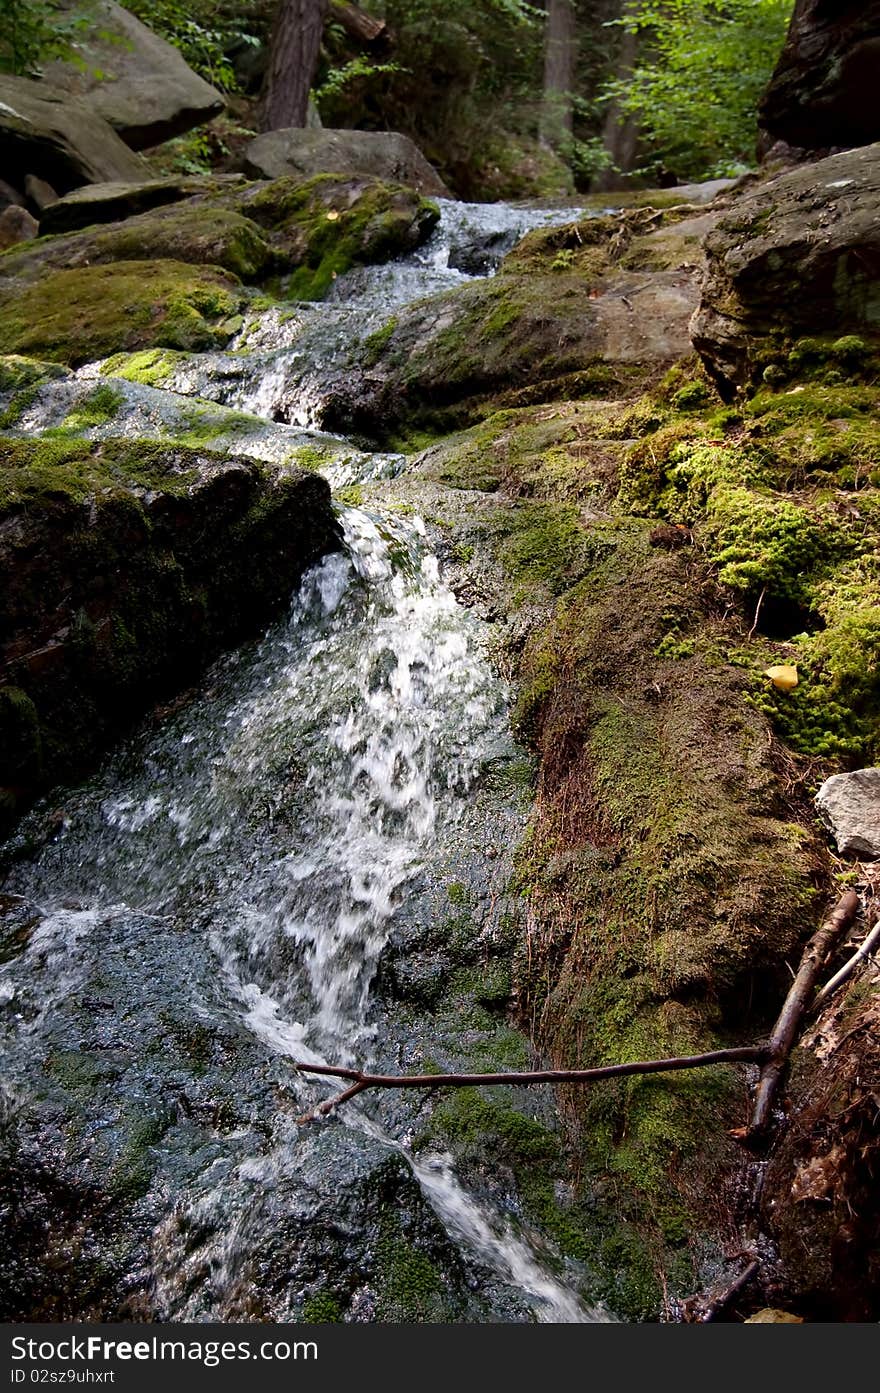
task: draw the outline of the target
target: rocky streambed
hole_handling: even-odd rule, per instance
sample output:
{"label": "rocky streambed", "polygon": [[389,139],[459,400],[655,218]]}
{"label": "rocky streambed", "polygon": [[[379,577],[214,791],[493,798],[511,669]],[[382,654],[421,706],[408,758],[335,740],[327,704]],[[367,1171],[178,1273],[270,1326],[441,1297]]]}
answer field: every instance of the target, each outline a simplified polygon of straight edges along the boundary
{"label": "rocky streambed", "polygon": [[[556,211],[442,204],[368,179],[328,177],[180,190],[157,210],[118,188],[89,196],[94,218],[0,257],[3,453],[0,559],[16,582],[4,617],[0,739],[7,815],[0,979],[5,1053],[2,1200],[11,1243],[1,1305],[11,1318],[567,1321],[677,1317],[688,1294],[736,1276],[744,1250],[760,1252],[762,1275],[747,1303],[791,1305],[818,1319],[855,1310],[858,1283],[839,1284],[825,1193],[791,1180],[832,1150],[838,1203],[864,1191],[869,1103],[851,1047],[824,1112],[812,1113],[830,1039],[857,1039],[875,1005],[864,985],[834,1006],[794,1077],[790,1151],[751,1161],[731,1136],[747,1108],[748,1068],[613,1083],[585,1094],[499,1089],[365,1096],[304,1127],[296,1119],[329,1091],[296,1071],[294,1061],[370,1064],[390,1072],[521,1069],[533,1058],[571,1067],[704,1050],[761,1038],[786,989],[788,969],[833,883],[825,838],[810,804],[812,782],[876,749],[876,691],[858,654],[876,644],[876,359],[868,292],[828,271],[822,328],[765,316],[773,265],[811,264],[802,226],[782,256],[788,204],[803,206],[799,175],[717,205]],[[867,167],[828,170],[835,208],[850,198],[855,247],[873,177]],[[798,664],[803,682],[790,700],[762,675],[777,661]],[[689,350],[707,247],[711,263],[698,329],[711,378]],[[57,788],[114,741],[91,783]],[[871,1206],[852,1232],[852,1252],[871,1251]],[[828,1120],[846,1094],[845,1131]]]}

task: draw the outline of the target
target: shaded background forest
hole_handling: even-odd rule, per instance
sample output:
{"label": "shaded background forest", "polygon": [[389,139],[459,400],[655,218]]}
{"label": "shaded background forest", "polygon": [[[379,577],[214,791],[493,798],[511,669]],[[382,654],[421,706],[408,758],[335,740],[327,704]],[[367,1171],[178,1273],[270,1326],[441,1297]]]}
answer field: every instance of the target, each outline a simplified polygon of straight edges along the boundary
{"label": "shaded background forest", "polygon": [[[549,197],[637,184],[669,184],[739,174],[755,162],[756,107],[781,49],[793,0],[549,0],[542,6],[517,0],[364,0],[360,6],[329,0],[308,118],[325,126],[402,131],[417,141],[457,196],[474,199]],[[259,103],[279,0],[131,0],[128,8],[179,48],[190,65],[227,96],[228,113],[207,130],[196,131],[163,148],[161,159],[167,171],[191,172],[223,166],[261,122]],[[0,0],[0,69],[32,75],[51,57],[75,55],[78,32],[89,26],[90,0]]]}

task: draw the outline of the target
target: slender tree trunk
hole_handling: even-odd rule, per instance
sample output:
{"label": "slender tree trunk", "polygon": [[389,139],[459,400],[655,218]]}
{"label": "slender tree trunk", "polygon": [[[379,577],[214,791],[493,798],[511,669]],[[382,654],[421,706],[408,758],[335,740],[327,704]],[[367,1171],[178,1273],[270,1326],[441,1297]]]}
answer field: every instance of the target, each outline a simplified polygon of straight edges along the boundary
{"label": "slender tree trunk", "polygon": [[543,97],[540,129],[541,142],[552,149],[564,151],[570,143],[573,132],[573,92],[577,47],[575,0],[547,0],[547,15],[545,35]]}
{"label": "slender tree trunk", "polygon": [[[634,167],[640,131],[634,118],[621,112],[619,105],[615,100],[608,109],[603,126],[603,143],[613,162],[612,168],[604,171],[598,175],[592,186],[596,190],[602,191],[625,187],[628,182],[624,176]],[[625,29],[622,33],[614,75],[619,80],[625,80],[632,75],[638,58],[639,40],[638,34]],[[620,13],[625,15],[630,6],[623,3]]]}
{"label": "slender tree trunk", "polygon": [[269,45],[269,57],[261,102],[260,125],[263,131],[291,128],[303,128],[307,125],[309,94],[318,62],[323,31],[329,0],[280,0]]}

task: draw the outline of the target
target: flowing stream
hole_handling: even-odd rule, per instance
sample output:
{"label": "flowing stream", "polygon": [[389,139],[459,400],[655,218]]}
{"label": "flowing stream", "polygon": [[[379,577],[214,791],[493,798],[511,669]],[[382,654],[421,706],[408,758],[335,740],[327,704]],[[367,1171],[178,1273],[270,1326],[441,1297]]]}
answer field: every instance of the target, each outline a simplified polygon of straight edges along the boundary
{"label": "flowing stream", "polygon": [[[611,1317],[580,1300],[572,1273],[495,1186],[477,1194],[460,1181],[448,1150],[424,1139],[425,1103],[418,1095],[361,1099],[322,1122],[301,1126],[295,1118],[333,1090],[296,1072],[291,1061],[363,1064],[394,1070],[461,1058],[467,1023],[439,1029],[415,994],[375,991],[384,974],[452,972],[443,950],[419,957],[454,876],[481,907],[478,932],[488,954],[500,930],[509,855],[526,818],[520,799],[492,792],[492,778],[522,760],[509,735],[506,692],[486,658],[484,629],[444,586],[421,519],[340,509],[346,546],[307,573],[286,616],[262,640],[216,663],[196,696],[131,738],[89,785],[63,796],[58,835],[34,859],[17,862],[4,889],[7,913],[20,918],[25,948],[0,967],[0,1019],[7,1065],[2,1094],[7,1114],[26,1118],[35,1096],[46,1105],[31,1140],[66,1157],[69,1172],[132,1198],[143,1228],[117,1244],[120,1289],[152,1292],[146,1319],[295,1319],[323,1271],[336,1291],[348,1280],[347,1320],[396,1319],[405,1266],[425,1319],[593,1322]],[[237,407],[309,434],[317,385],[355,331],[362,336],[400,304],[467,279],[461,261],[484,272],[527,228],[572,214],[447,204],[433,241],[406,261],[341,277],[329,304],[301,307],[250,335],[249,356],[204,355],[176,390]],[[398,471],[403,459],[348,450],[336,440],[331,484]],[[81,1126],[54,1103],[59,1088],[81,1101]],[[132,434],[143,429],[143,389],[134,395]],[[499,847],[490,885],[483,852]],[[398,1276],[381,1285],[382,1264]]]}

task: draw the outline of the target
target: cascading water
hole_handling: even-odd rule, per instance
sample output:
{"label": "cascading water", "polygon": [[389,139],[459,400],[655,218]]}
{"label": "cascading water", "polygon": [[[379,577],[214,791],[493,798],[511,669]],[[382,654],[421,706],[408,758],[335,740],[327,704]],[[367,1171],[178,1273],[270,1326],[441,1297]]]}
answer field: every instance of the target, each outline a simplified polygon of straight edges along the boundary
{"label": "cascading water", "polygon": [[[294,1116],[325,1094],[291,1067],[291,1061],[367,1063],[392,1070],[427,1057],[432,1025],[373,997],[375,980],[398,934],[418,932],[452,868],[475,862],[488,835],[509,846],[522,824],[522,812],[502,799],[478,817],[474,806],[487,770],[514,762],[503,689],[485,657],[480,626],[445,587],[419,519],[343,512],[346,546],[307,574],[286,618],[262,642],[217,663],[198,696],[116,754],[93,784],[65,799],[62,831],[35,859],[18,863],[6,883],[7,910],[21,921],[24,949],[0,967],[0,1003],[9,1067],[4,1087],[6,1111],[28,1114],[36,1073],[81,1095],[88,1122],[74,1147],[82,1174],[131,1191],[143,1214],[143,1233],[124,1281],[151,1291],[150,1315],[162,1319],[294,1319],[318,1271],[352,1259],[341,1236],[363,1227],[364,1197],[391,1188],[422,1248],[436,1249],[454,1275],[437,1318],[581,1321],[610,1318],[585,1306],[511,1218],[465,1190],[443,1149],[409,1146],[423,1107],[415,1096],[349,1105],[329,1122],[298,1127]],[[314,374],[352,326],[463,275],[448,266],[450,239],[481,219],[498,246],[534,224],[571,215],[448,207],[434,244],[405,264],[354,274],[329,306],[310,307],[292,323],[322,325],[292,349],[275,342],[261,367],[287,394],[305,353]],[[390,1307],[368,1272],[354,1288],[347,1319],[381,1319]],[[357,1240],[392,1268],[402,1238],[378,1221]],[[350,455],[338,479],[402,468],[401,459]],[[72,1149],[68,1124],[50,1111],[38,1141]],[[239,404],[266,408],[265,384],[239,388]],[[414,1214],[417,1194],[437,1220]],[[493,932],[493,909],[482,927],[488,942]]]}

